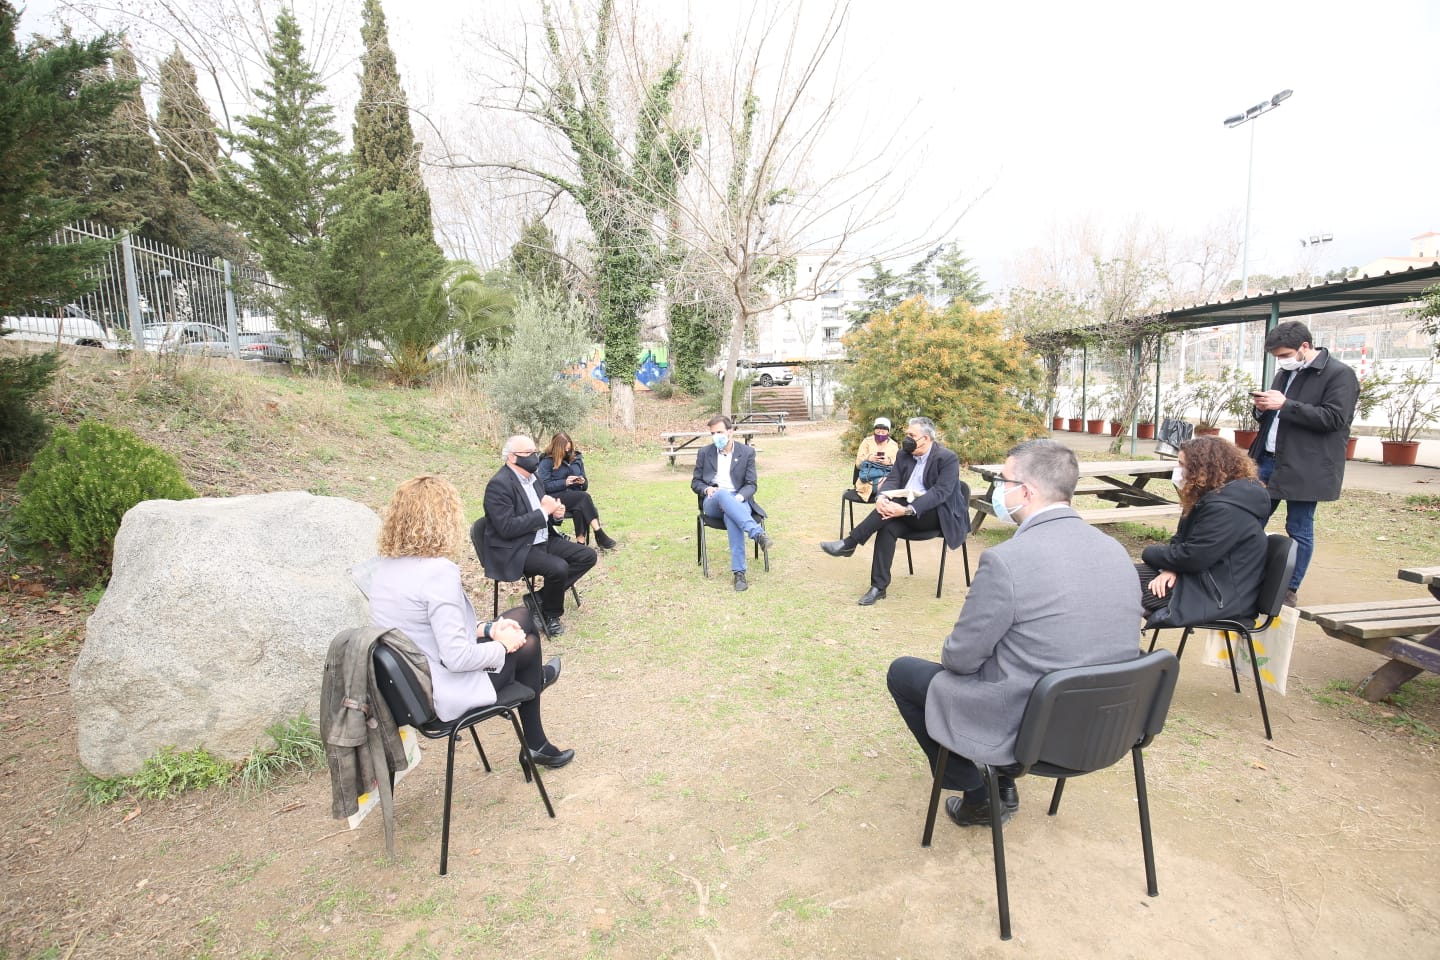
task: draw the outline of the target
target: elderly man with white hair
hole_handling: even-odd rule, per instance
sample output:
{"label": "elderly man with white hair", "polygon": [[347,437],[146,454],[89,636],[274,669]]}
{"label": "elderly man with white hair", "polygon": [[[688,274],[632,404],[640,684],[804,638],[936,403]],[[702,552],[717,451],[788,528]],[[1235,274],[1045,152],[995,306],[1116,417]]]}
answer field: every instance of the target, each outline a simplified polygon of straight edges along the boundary
{"label": "elderly man with white hair", "polygon": [[501,453],[505,464],[488,482],[483,499],[488,529],[484,544],[485,554],[481,559],[487,575],[503,583],[529,576],[544,577],[539,610],[531,609],[534,616],[543,618],[550,637],[561,635],[565,593],[597,563],[594,549],[553,534],[549,527],[551,518],[558,520],[565,516],[564,503],[536,488],[535,474],[541,461],[535,441],[526,435],[515,435],[506,440]]}

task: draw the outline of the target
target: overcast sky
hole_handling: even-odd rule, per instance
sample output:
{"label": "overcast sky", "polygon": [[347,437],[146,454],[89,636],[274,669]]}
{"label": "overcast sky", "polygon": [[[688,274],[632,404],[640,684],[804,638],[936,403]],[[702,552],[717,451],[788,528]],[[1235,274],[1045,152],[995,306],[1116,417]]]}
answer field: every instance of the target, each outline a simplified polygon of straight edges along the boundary
{"label": "overcast sky", "polygon": [[[1057,228],[1086,217],[1103,227],[1117,227],[1139,215],[1182,236],[1244,210],[1251,127],[1255,134],[1250,273],[1284,273],[1300,262],[1300,237],[1332,233],[1318,266],[1322,269],[1359,264],[1387,254],[1408,254],[1410,236],[1440,228],[1440,4],[1426,0],[1377,0],[1368,4],[1215,0],[1207,3],[1093,2],[966,3],[955,0],[855,0],[842,69],[858,86],[850,106],[856,121],[910,115],[910,130],[924,130],[924,165],[908,184],[904,216],[921,223],[927,209],[984,195],[961,222],[954,237],[970,253],[993,289],[1008,284],[1013,260]],[[384,0],[400,68],[417,106],[432,98],[440,106],[466,99],[459,66],[477,55],[466,23],[536,8],[523,0]],[[678,30],[689,24],[697,46],[727,50],[737,7],[725,1],[637,0],[639,6]],[[1292,98],[1254,123],[1227,130],[1222,120],[1285,89],[1294,89]],[[43,32],[53,0],[31,0],[23,27]]]}

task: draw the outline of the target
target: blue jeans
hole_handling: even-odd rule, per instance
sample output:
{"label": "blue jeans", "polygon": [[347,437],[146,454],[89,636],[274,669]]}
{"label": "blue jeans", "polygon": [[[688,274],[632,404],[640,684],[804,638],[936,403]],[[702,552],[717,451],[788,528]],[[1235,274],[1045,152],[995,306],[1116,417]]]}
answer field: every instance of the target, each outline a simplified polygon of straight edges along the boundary
{"label": "blue jeans", "polygon": [[731,558],[731,569],[735,572],[743,572],[747,570],[745,536],[756,538],[763,532],[763,527],[754,519],[748,502],[737,499],[732,491],[718,489],[703,500],[703,512],[708,517],[719,519],[723,517],[726,527]]}
{"label": "blue jeans", "polygon": [[[1286,533],[1296,544],[1296,565],[1288,588],[1296,593],[1307,570],[1314,551],[1314,519],[1317,505],[1317,501],[1286,500]],[[1261,453],[1257,467],[1258,477],[1263,484],[1267,484],[1274,470],[1275,458],[1273,453]],[[1279,506],[1280,500],[1271,498],[1271,517]]]}

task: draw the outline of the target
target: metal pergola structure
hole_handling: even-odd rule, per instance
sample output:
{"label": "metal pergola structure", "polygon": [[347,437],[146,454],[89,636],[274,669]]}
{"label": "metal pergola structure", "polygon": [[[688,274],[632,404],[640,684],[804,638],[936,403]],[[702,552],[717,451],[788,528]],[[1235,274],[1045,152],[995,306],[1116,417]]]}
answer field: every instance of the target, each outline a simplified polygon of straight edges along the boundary
{"label": "metal pergola structure", "polygon": [[[1440,259],[1401,270],[1256,294],[1252,296],[1213,301],[1162,312],[1145,318],[1136,318],[1153,332],[1162,335],[1198,328],[1264,322],[1267,333],[1285,319],[1419,301],[1428,288],[1440,283]],[[1121,328],[1087,327],[1060,332],[1058,336],[1072,338],[1078,343],[1124,332],[1127,337],[1133,335],[1136,323]],[[1273,357],[1265,355],[1261,383],[1268,383],[1274,375]],[[1158,357],[1156,371],[1156,400],[1158,408],[1160,385]],[[1131,452],[1135,449],[1135,426],[1131,423]]]}

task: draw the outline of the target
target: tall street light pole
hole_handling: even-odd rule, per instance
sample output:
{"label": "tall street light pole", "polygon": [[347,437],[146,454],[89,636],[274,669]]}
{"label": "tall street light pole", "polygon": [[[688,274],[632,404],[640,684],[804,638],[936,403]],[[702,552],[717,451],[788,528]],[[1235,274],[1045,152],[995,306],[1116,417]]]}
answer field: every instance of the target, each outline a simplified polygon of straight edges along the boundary
{"label": "tall street light pole", "polygon": [[[1242,240],[1242,268],[1241,299],[1248,297],[1248,247],[1250,236],[1250,219],[1253,188],[1253,165],[1255,134],[1255,125],[1250,128],[1249,156],[1247,171],[1247,195],[1244,234]],[[1292,89],[1285,89],[1275,94],[1271,99],[1250,107],[1243,112],[1226,118],[1223,122],[1227,128],[1234,128],[1257,119],[1264,114],[1276,108],[1293,94]],[[1237,367],[1240,363],[1244,337],[1244,333],[1242,324],[1237,347]]]}

